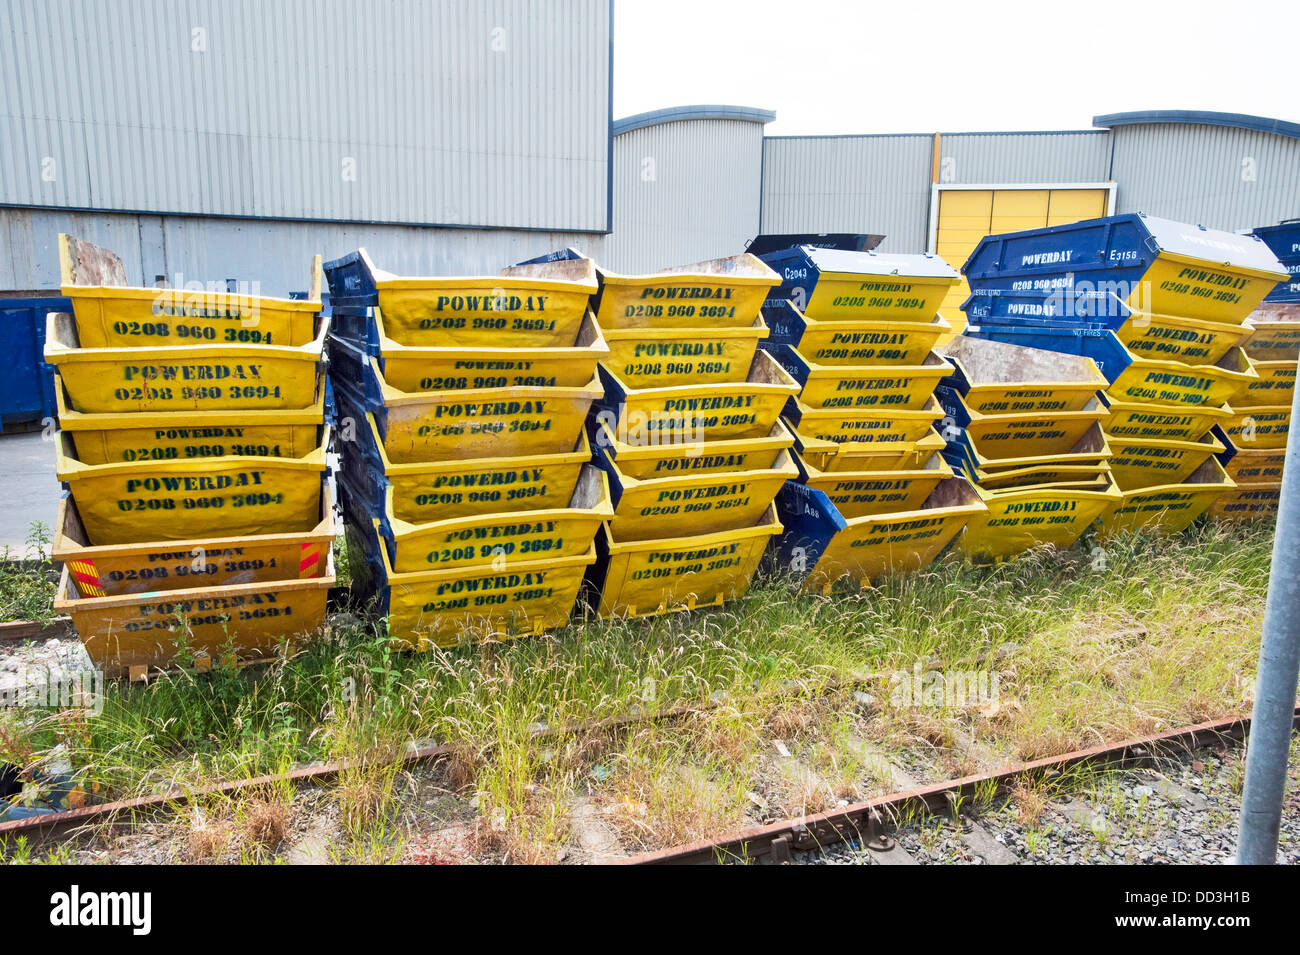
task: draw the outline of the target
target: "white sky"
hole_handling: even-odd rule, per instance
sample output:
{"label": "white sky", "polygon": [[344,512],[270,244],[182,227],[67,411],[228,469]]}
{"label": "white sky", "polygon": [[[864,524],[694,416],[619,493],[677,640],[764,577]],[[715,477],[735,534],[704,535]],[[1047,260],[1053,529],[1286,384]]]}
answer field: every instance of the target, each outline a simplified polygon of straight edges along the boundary
{"label": "white sky", "polygon": [[775,109],[778,119],[766,127],[768,135],[1090,128],[1094,114],[1147,109],[1206,109],[1299,121],[1300,5],[1293,0],[1122,0],[1025,1],[1019,0],[783,0],[615,0],[614,118],[664,107],[694,104],[730,104]]}

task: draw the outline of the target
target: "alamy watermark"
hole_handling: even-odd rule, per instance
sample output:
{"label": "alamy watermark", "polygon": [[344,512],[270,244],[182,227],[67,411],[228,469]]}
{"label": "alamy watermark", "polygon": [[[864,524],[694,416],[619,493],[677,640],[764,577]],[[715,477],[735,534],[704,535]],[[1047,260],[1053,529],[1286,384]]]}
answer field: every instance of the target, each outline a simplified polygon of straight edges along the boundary
{"label": "alamy watermark", "polygon": [[610,447],[610,437],[619,442],[632,447],[681,447],[688,458],[700,457],[707,448],[705,438],[709,422],[702,415],[691,413],[627,411],[623,405],[616,409],[601,409],[596,416],[595,442],[598,448]]}
{"label": "alamy watermark", "polygon": [[1028,278],[1014,281],[1009,289],[989,290],[976,290],[972,293],[976,301],[973,314],[1004,318],[1053,319],[1062,318],[1131,320],[1139,327],[1149,325],[1154,291],[1150,281],[1102,280],[1095,281],[1076,277],[1072,272],[1061,276]]}
{"label": "alamy watermark", "polygon": [[916,661],[911,670],[899,670],[890,674],[891,693],[890,698],[892,705],[899,708],[964,708],[985,707],[999,702],[1003,674],[999,671],[987,670],[950,670],[924,667],[921,661]]}
{"label": "alamy watermark", "polygon": [[103,672],[97,668],[82,668],[72,669],[59,663],[41,664],[21,664],[17,669],[0,677],[0,706],[10,707],[42,708],[63,711],[78,711],[89,716],[99,716],[103,711],[104,688],[105,682]]}
{"label": "alamy watermark", "polygon": [[[186,281],[183,274],[178,272],[173,277],[171,284],[160,289],[152,302],[152,313],[155,317],[177,319],[174,325],[177,338],[192,338],[199,342],[218,339],[216,329],[205,325],[186,326],[184,319],[237,319],[242,328],[255,328],[260,320],[261,285],[259,281],[234,280],[201,282],[196,280]],[[252,339],[251,343],[259,343],[259,339]]]}

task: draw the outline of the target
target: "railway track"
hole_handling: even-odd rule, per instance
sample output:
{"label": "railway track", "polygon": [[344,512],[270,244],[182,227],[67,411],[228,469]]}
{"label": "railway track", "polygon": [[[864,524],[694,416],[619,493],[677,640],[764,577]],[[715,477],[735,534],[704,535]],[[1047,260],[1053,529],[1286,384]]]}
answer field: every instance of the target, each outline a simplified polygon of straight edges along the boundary
{"label": "railway track", "polygon": [[[355,764],[344,761],[328,761],[301,766],[279,775],[261,775],[186,789],[175,788],[166,792],[84,806],[79,808],[0,823],[0,842],[9,836],[24,835],[47,836],[70,828],[110,823],[123,818],[132,819],[177,809],[202,798],[212,796],[232,796],[285,781],[300,784],[327,782]],[[537,742],[568,736],[607,733],[631,726],[668,722],[704,713],[727,705],[727,698],[720,696],[704,703],[676,706],[645,714],[631,714],[572,725],[536,728],[532,735]],[[409,743],[397,762],[401,766],[429,763],[452,755],[454,747],[426,739]],[[830,681],[811,688],[797,687],[811,695],[821,695],[860,686],[873,680],[869,675],[858,678]]]}
{"label": "railway track", "polygon": [[[876,864],[910,864],[916,861],[899,843],[898,833],[908,820],[924,817],[949,818],[958,823],[965,841],[986,861],[1015,862],[971,816],[967,807],[996,793],[1005,794],[1020,783],[1039,781],[1077,769],[1124,770],[1154,766],[1163,760],[1209,746],[1239,745],[1250,728],[1248,719],[1229,719],[1169,730],[1152,736],[1099,745],[1053,757],[1010,765],[993,771],[918,786],[905,767],[880,755],[876,775],[891,778],[894,791],[820,813],[806,814],[741,829],[694,842],[646,852],[620,844],[580,800],[574,803],[576,839],[583,843],[592,832],[605,846],[588,854],[585,860],[630,865],[746,863],[787,863],[843,842],[854,845]],[[38,841],[60,838],[64,834],[163,817],[209,796],[235,796],[287,781],[298,788],[327,784],[348,768],[347,762],[327,762],[298,767],[281,776],[265,775],[93,805],[0,824],[0,841],[19,835]],[[646,724],[667,722],[706,714],[730,702],[722,697],[700,704],[679,706],[654,713],[632,714],[583,724],[537,728],[533,735],[539,744],[551,738],[608,734]],[[452,747],[430,740],[411,742],[396,762],[403,767],[431,764],[453,755]],[[867,675],[804,688],[809,695],[851,693],[875,678]]]}
{"label": "railway track", "polygon": [[[962,815],[960,807],[992,793],[1005,793],[1014,785],[1079,768],[1119,770],[1150,767],[1162,758],[1212,745],[1241,744],[1249,730],[1248,718],[1196,724],[1141,738],[1100,745],[1052,757],[1013,765],[1004,769],[901,790],[825,812],[743,829],[714,838],[612,860],[627,865],[702,864],[737,862],[791,862],[795,852],[818,850],[842,841],[851,841],[865,848],[873,862],[881,864],[914,864],[890,833],[897,820],[918,815],[950,816],[969,830],[975,821]],[[987,846],[986,833],[979,836],[993,856],[999,855],[998,847]],[[1300,724],[1300,708],[1292,719]]]}

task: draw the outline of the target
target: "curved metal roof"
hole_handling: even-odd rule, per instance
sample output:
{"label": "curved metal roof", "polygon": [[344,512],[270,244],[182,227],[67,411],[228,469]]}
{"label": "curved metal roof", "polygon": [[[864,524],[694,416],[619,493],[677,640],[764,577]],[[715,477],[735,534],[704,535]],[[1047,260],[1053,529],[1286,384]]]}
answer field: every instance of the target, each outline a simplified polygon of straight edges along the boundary
{"label": "curved metal roof", "polygon": [[611,134],[616,135],[652,125],[684,120],[734,120],[764,123],[772,122],[776,117],[775,112],[756,108],[730,105],[688,105],[650,111],[615,120],[611,127]]}
{"label": "curved metal roof", "polygon": [[1165,123],[1193,124],[1225,126],[1276,134],[1300,139],[1300,124],[1281,120],[1244,114],[1194,110],[1144,110],[1101,115],[1093,117],[1093,125],[1099,127],[1109,127],[1123,125]]}

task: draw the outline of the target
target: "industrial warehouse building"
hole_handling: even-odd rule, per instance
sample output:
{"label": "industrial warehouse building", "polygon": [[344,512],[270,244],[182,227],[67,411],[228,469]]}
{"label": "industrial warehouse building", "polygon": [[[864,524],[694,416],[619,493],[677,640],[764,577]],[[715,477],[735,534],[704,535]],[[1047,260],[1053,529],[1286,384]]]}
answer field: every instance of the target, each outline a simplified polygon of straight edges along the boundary
{"label": "industrial warehouse building", "polygon": [[1095,117],[1093,129],[1072,131],[768,137],[763,132],[774,113],[741,106],[683,106],[616,120],[612,117],[612,8],[609,0],[402,3],[362,7],[340,0],[243,6],[198,0],[183,10],[162,0],[113,7],[57,0],[40,4],[5,3],[0,56],[0,295],[57,288],[56,235],[68,231],[122,254],[131,282],[255,277],[270,294],[305,288],[310,255],[337,256],[364,245],[383,268],[406,274],[482,273],[569,244],[616,270],[645,270],[738,252],[758,232],[852,231],[885,234],[882,250],[937,252],[958,267],[982,235],[1132,210],[1236,231],[1300,215],[1300,125],[1248,116],[1177,111],[1137,112]]}

